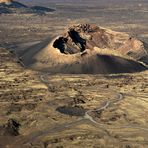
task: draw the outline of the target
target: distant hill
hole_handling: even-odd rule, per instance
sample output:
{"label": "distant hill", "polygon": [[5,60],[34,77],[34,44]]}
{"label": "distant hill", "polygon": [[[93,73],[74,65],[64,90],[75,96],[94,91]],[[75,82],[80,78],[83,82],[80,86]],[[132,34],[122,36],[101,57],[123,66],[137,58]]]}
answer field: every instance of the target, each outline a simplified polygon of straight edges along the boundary
{"label": "distant hill", "polygon": [[9,3],[13,1],[14,0],[0,0],[0,3]]}
{"label": "distant hill", "polygon": [[50,8],[39,6],[34,6],[30,7],[19,2],[11,0],[0,0],[0,14],[5,13],[15,13],[19,11],[21,11],[23,13],[36,13],[41,14],[55,11],[55,10]]}
{"label": "distant hill", "polygon": [[10,2],[4,2],[0,4],[4,6],[4,7],[13,8],[27,8],[27,6],[21,3],[14,1]]}

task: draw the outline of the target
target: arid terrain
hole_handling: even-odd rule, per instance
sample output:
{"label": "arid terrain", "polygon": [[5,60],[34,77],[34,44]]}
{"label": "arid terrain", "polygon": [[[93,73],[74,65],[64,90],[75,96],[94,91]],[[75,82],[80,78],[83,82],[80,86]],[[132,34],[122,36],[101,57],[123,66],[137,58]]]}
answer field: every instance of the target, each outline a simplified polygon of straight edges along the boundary
{"label": "arid terrain", "polygon": [[[148,5],[147,0],[137,1],[127,0],[123,1],[119,0],[106,0],[102,1],[92,0],[91,2],[87,0],[85,2],[79,0],[75,3],[71,0],[68,1],[46,0],[41,1],[37,0],[24,0],[18,1],[30,7],[35,6],[41,6],[50,8],[56,10],[45,14],[28,12],[16,9],[11,13],[4,13],[0,14],[0,148],[80,148],[84,147],[89,148],[144,148],[148,147],[148,77],[147,62],[144,58],[144,63],[135,59],[135,63],[143,67],[140,71],[131,71],[131,73],[124,72],[120,73],[114,72],[114,75],[107,71],[103,74],[83,72],[67,72],[51,73],[47,69],[39,70],[33,68],[38,64],[26,68],[25,61],[20,61],[20,53],[33,49],[43,49],[43,45],[47,45],[51,43],[56,36],[63,35],[63,31],[73,25],[80,24],[93,24],[117,31],[128,33],[130,37],[134,38],[144,44],[144,49],[147,53],[148,35]],[[25,57],[26,63],[28,62],[30,54],[24,54],[21,57]],[[67,43],[73,50],[74,44],[70,42]],[[67,52],[71,52],[71,50],[64,48]],[[40,60],[41,54],[36,57]],[[42,67],[47,65],[46,60]],[[48,57],[48,52],[43,55]],[[122,65],[118,67],[122,69]]]}

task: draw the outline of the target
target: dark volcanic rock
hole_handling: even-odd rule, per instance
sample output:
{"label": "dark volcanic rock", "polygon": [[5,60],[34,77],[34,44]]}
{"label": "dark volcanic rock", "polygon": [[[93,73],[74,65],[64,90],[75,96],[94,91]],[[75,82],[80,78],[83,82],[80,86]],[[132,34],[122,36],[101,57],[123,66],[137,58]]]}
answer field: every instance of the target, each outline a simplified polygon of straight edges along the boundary
{"label": "dark volcanic rock", "polygon": [[2,7],[0,3],[0,14],[4,14],[2,13],[8,14],[13,12],[10,10],[10,9]]}
{"label": "dark volcanic rock", "polygon": [[80,107],[75,106],[77,107],[65,106],[61,106],[63,107],[58,107],[56,110],[61,113],[64,114],[74,116],[84,116],[86,110]]}
{"label": "dark volcanic rock", "polygon": [[7,123],[5,123],[7,124],[2,127],[1,126],[1,130],[0,135],[3,136],[18,136],[19,134],[19,129],[20,125],[17,121],[13,119],[9,119]]}
{"label": "dark volcanic rock", "polygon": [[42,13],[48,12],[52,12],[56,10],[53,9],[40,6],[34,6],[30,8],[33,9],[31,10],[38,12],[44,12]]}

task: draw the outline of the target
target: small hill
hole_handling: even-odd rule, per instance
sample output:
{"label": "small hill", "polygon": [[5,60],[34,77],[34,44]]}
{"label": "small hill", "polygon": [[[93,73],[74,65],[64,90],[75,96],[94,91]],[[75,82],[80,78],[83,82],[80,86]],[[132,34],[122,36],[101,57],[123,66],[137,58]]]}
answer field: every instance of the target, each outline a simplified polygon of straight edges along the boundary
{"label": "small hill", "polygon": [[[96,25],[80,24],[82,25],[77,25],[69,28],[60,36],[50,41],[48,39],[43,42],[29,48],[23,51],[18,53],[19,57],[21,63],[27,67],[34,68],[32,69],[38,70],[45,71],[53,73],[75,73],[79,74],[88,73],[95,74],[99,73],[103,74],[112,73],[121,73],[142,71],[148,69],[144,65],[135,60],[140,57],[147,56],[147,54],[143,46],[143,43],[135,38],[130,38],[128,34],[119,32],[115,32],[104,28],[95,26]],[[129,57],[129,52],[133,53]]]}
{"label": "small hill", "polygon": [[1,2],[0,0],[0,4],[5,7],[12,8],[27,8],[27,6],[21,3],[15,1],[9,0],[2,0]]}
{"label": "small hill", "polygon": [[29,7],[29,6],[23,4],[16,1],[8,0],[1,0],[0,3],[0,14],[5,13],[32,13],[43,14],[55,11],[54,9],[44,7],[38,6]]}

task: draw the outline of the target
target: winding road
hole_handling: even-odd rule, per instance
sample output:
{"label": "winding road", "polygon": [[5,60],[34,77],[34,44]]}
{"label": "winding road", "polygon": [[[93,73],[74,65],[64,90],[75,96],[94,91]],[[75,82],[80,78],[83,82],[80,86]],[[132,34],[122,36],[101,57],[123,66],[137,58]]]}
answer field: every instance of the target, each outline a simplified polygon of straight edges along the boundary
{"label": "winding road", "polygon": [[[83,115],[81,119],[77,119],[79,120],[75,122],[78,123],[80,122],[78,121],[84,120],[88,120],[95,124],[97,124],[101,126],[101,125],[103,126],[104,124],[99,123],[93,119],[93,118],[90,114],[93,112],[97,112],[101,111],[100,112],[105,110],[112,104],[116,104],[124,99],[124,94],[120,92],[116,92],[116,94],[117,98],[114,98],[110,100],[106,101],[103,104],[105,105],[100,106],[96,109],[93,109],[86,111],[84,117]],[[145,131],[148,132],[148,128],[138,126],[132,125],[124,125],[113,127],[105,125],[105,127],[115,129],[123,128],[127,128],[140,129]],[[40,79],[48,88],[50,85],[47,79],[47,76],[52,75],[51,73],[47,73],[46,74],[42,74],[40,75]],[[68,124],[64,127],[69,127],[74,124],[71,123],[66,123]],[[62,127],[63,129],[63,126]]]}
{"label": "winding road", "polygon": [[[46,129],[41,131],[38,131],[34,133],[32,133],[28,136],[24,138],[22,137],[21,137],[16,141],[14,143],[12,147],[21,143],[33,143],[38,139],[45,136],[50,135],[56,135],[56,134],[69,129],[78,125],[85,124],[83,123],[90,124],[96,127],[96,128],[100,128],[100,126],[102,130],[106,131],[106,129],[113,129],[130,128],[135,129],[142,130],[147,133],[148,132],[148,128],[147,127],[143,127],[132,125],[119,125],[117,126],[100,123],[94,120],[94,119],[90,114],[93,112],[101,112],[107,110],[110,106],[111,105],[116,104],[124,100],[124,94],[120,92],[118,93],[117,91],[115,98],[105,101],[102,105],[95,109],[91,109],[86,111],[84,115],[85,116],[82,116],[77,120],[69,123],[59,124],[51,128]],[[41,74],[40,77],[41,82],[45,84],[48,88],[50,85],[47,79],[47,75],[48,76],[53,74],[47,73],[45,74]]]}

